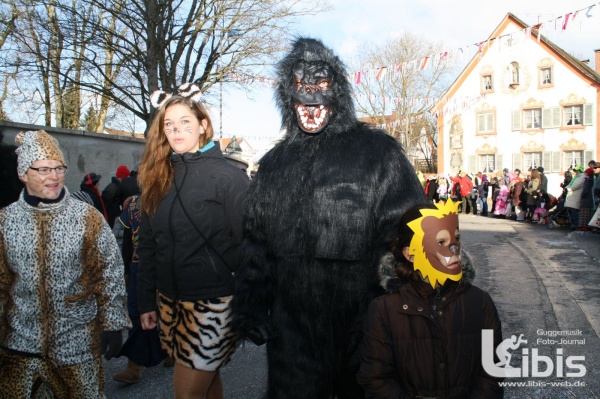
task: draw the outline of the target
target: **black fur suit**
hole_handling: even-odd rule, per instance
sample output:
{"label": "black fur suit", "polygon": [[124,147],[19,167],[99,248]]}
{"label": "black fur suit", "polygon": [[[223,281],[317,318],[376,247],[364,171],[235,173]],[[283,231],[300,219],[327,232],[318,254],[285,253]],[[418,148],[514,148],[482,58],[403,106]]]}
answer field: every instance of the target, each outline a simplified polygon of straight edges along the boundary
{"label": "black fur suit", "polygon": [[395,223],[406,209],[425,198],[415,172],[397,141],[382,131],[374,129],[356,120],[350,84],[341,61],[318,40],[300,38],[294,43],[292,51],[278,64],[277,100],[286,134],[283,140],[261,159],[258,173],[250,186],[245,222],[245,262],[238,275],[234,300],[234,319],[242,337],[256,336],[268,329],[271,337],[267,345],[269,371],[267,396],[271,399],[352,399],[365,397],[355,381],[355,370],[348,366],[357,337],[350,332],[361,317],[359,307],[366,293],[378,284],[377,265]]}

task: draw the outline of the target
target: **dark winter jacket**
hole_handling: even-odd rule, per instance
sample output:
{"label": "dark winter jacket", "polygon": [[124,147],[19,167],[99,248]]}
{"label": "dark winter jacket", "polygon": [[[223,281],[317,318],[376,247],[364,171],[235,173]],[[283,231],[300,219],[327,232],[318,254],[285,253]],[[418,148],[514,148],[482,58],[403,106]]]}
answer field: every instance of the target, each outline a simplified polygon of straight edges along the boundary
{"label": "dark winter jacket", "polygon": [[134,169],[130,174],[130,176],[122,179],[121,183],[121,187],[123,202],[128,198],[135,195],[139,195],[141,191],[140,190],[137,180],[137,173]]}
{"label": "dark winter jacket", "polygon": [[102,198],[104,202],[106,209],[108,217],[108,222],[111,228],[113,228],[115,220],[121,213],[121,207],[125,199],[122,194],[121,181],[116,177],[111,177],[111,183],[108,184],[102,192]]}
{"label": "dark winter jacket", "polygon": [[[204,152],[190,153],[171,157],[175,175],[173,184],[165,197],[159,204],[155,215],[151,217],[144,212],[141,221],[138,249],[140,260],[138,275],[138,297],[140,314],[156,310],[156,289],[171,298],[192,301],[232,295],[230,275],[237,269],[240,261],[239,252],[242,236],[242,216],[249,180],[243,171],[227,163],[217,145]],[[202,235],[208,240],[209,246]]]}
{"label": "dark winter jacket", "polygon": [[[463,279],[457,283],[450,281],[438,291],[422,280],[403,281],[396,278],[388,280],[386,284],[391,293],[376,299],[370,304],[361,351],[361,364],[357,377],[358,382],[365,390],[366,398],[388,399],[405,399],[418,397],[437,398],[493,399],[503,397],[503,390],[497,383],[501,380],[488,376],[482,368],[481,343],[483,329],[494,329],[495,346],[501,342],[501,324],[494,304],[489,295],[469,282],[474,273],[467,265],[468,270],[463,270]],[[381,268],[393,269],[394,257],[387,254]]]}
{"label": "dark winter jacket", "polygon": [[594,177],[586,176],[584,181],[582,190],[581,195],[580,208],[588,208],[593,209],[594,207],[593,195]]}

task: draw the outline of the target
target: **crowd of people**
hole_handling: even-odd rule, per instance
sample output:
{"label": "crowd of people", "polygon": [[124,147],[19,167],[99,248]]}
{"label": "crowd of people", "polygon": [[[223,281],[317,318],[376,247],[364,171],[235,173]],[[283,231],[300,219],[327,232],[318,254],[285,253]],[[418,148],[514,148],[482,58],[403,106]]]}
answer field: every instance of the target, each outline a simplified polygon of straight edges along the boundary
{"label": "crowd of people", "polygon": [[450,199],[461,203],[460,208],[462,213],[467,214],[510,219],[520,221],[546,224],[554,220],[556,215],[562,215],[560,224],[567,223],[572,230],[600,232],[597,212],[600,201],[600,162],[590,160],[586,169],[581,165],[576,165],[565,171],[563,181],[560,185],[561,195],[555,196],[549,192],[548,180],[543,167],[532,168],[524,174],[520,169],[515,169],[511,172],[508,168],[488,174],[478,172],[474,174],[461,171],[454,175],[429,175],[423,182],[425,193],[432,202],[444,202]]}

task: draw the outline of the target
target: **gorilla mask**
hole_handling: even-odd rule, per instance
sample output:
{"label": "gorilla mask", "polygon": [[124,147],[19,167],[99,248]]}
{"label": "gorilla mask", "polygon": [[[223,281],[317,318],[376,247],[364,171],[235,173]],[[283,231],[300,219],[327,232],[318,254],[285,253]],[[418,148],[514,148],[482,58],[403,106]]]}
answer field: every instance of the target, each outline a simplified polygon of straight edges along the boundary
{"label": "gorilla mask", "polygon": [[446,204],[436,203],[437,209],[421,209],[422,216],[407,224],[415,234],[410,242],[409,255],[414,255],[414,269],[419,271],[423,279],[429,282],[434,289],[438,284],[443,286],[447,280],[459,281],[462,277],[460,236],[457,210],[458,204],[448,200]]}
{"label": "gorilla mask", "polygon": [[292,45],[292,49],[278,64],[278,84],[276,92],[276,99],[282,115],[282,125],[292,137],[316,136],[321,133],[328,135],[345,132],[352,128],[357,122],[354,106],[354,99],[349,81],[343,63],[335,54],[318,40],[309,38],[298,38]]}
{"label": "gorilla mask", "polygon": [[295,64],[293,69],[294,81],[294,90],[293,97],[299,126],[304,132],[312,134],[319,133],[326,127],[330,120],[333,91],[330,67],[322,61],[313,62],[300,61]]}

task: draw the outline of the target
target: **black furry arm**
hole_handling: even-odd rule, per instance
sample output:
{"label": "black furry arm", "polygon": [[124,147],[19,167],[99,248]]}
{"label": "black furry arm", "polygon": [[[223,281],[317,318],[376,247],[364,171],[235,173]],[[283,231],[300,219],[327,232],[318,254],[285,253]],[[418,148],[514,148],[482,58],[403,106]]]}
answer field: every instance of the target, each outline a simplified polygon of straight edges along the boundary
{"label": "black furry arm", "polygon": [[234,327],[239,339],[250,339],[257,344],[263,344],[268,338],[271,330],[268,322],[270,305],[272,293],[272,266],[267,255],[267,248],[264,237],[264,229],[259,217],[261,213],[261,201],[257,199],[258,192],[257,187],[260,183],[258,177],[250,187],[248,191],[249,200],[246,204],[244,218],[244,237],[242,247],[242,261],[235,280],[234,296],[232,302]]}

